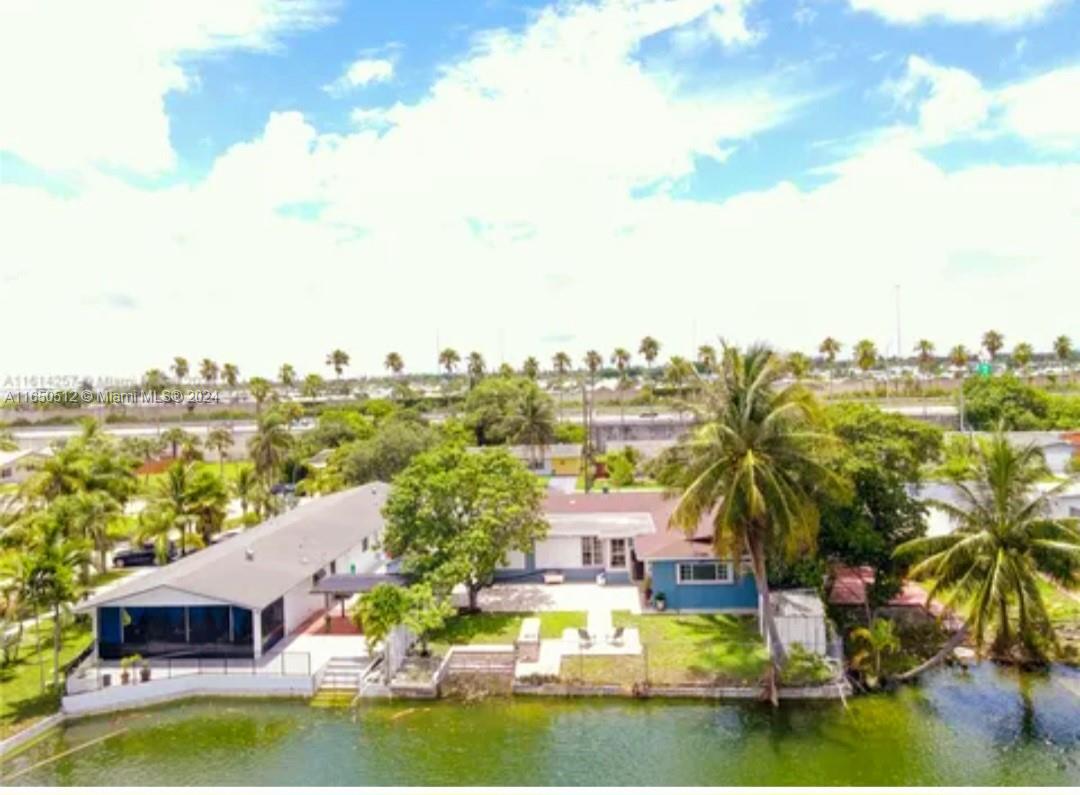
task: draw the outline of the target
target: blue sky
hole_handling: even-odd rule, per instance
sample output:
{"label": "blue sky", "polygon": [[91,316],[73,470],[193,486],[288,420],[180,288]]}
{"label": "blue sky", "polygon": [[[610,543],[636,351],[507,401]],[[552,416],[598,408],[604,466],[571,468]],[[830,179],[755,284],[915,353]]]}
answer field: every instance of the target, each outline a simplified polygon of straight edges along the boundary
{"label": "blue sky", "polygon": [[1080,337],[1069,297],[1080,282],[1080,2],[1068,0],[569,0],[562,2],[329,2],[325,0],[84,4],[16,0],[0,9],[0,207],[8,232],[0,237],[0,314],[21,325],[58,313],[78,335],[41,328],[30,345],[4,352],[12,372],[136,373],[180,355],[238,361],[247,374],[270,373],[284,360],[314,371],[330,346],[350,350],[356,371],[378,371],[387,349],[399,349],[413,369],[431,369],[437,344],[481,350],[493,361],[625,346],[649,332],[678,354],[719,336],[810,351],[825,334],[896,348],[892,298],[901,286],[905,350],[919,337],[971,346],[990,324],[1041,349],[1060,332]]}

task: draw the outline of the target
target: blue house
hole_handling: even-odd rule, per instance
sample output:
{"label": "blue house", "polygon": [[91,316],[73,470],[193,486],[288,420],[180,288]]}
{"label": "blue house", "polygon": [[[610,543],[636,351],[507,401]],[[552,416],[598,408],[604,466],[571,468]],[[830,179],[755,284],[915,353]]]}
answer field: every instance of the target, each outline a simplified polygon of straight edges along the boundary
{"label": "blue house", "polygon": [[643,573],[650,583],[654,600],[662,594],[668,610],[692,612],[699,611],[719,611],[739,613],[756,613],[759,605],[758,593],[752,573],[748,566],[734,560],[717,558],[714,550],[711,537],[690,537],[674,532],[660,532],[634,537],[634,557],[643,565]]}

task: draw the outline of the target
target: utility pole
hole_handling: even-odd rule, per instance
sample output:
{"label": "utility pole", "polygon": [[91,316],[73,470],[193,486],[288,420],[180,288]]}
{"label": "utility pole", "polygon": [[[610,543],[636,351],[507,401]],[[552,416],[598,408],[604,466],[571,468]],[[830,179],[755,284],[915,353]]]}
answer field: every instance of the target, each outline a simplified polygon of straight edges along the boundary
{"label": "utility pole", "polygon": [[585,494],[590,492],[592,483],[592,449],[591,410],[587,377],[582,382],[582,419],[584,430],[584,438],[582,450],[582,458],[584,485]]}

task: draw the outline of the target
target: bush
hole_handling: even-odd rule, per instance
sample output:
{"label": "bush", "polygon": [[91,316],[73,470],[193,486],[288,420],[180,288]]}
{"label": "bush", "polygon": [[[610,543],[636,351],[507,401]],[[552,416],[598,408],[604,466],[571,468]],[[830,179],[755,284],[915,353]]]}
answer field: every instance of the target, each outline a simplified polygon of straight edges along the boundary
{"label": "bush", "polygon": [[792,643],[788,650],[788,658],[780,674],[782,683],[789,686],[811,686],[824,684],[833,680],[833,672],[823,657],[806,649],[801,643]]}

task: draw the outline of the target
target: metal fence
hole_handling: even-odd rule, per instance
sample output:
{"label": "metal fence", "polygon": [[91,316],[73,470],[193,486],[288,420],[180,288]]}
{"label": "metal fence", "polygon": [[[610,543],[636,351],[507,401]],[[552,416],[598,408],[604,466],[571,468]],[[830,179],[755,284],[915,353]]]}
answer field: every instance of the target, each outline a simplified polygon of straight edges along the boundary
{"label": "metal fence", "polygon": [[121,661],[91,660],[72,671],[67,678],[66,692],[71,695],[117,686],[137,686],[144,683],[190,676],[223,675],[258,677],[280,677],[285,676],[308,677],[312,675],[311,655],[307,652],[283,652],[272,659],[264,661],[251,659],[149,658],[133,661],[126,665]]}

